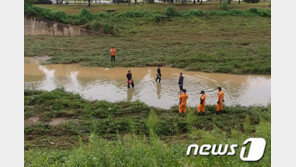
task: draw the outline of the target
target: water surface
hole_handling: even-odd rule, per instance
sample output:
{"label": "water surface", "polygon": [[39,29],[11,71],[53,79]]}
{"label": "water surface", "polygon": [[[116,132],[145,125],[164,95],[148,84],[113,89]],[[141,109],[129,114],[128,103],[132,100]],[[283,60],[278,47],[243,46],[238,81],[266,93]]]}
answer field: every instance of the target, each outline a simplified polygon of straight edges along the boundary
{"label": "water surface", "polygon": [[[156,67],[126,68],[111,68],[111,69],[99,67],[84,67],[77,64],[69,64],[63,65],[59,64],[53,65],[40,65],[40,59],[26,57],[25,60],[24,70],[25,88],[50,91],[63,86],[66,91],[80,94],[84,98],[90,100],[104,100],[112,102],[121,101],[132,101],[139,100],[149,105],[164,108],[169,108],[174,105],[178,105],[178,96],[179,90],[178,83],[178,76],[181,71],[184,75],[184,88],[186,88],[189,94],[188,105],[193,106],[197,106],[198,104],[201,90],[205,90],[207,97],[206,104],[216,104],[217,88],[220,85],[225,93],[225,105],[241,105],[245,106],[254,105],[266,105],[270,103],[271,95],[271,79],[270,75],[239,75],[215,73],[209,73],[186,71],[174,68],[162,67],[162,81],[160,85],[155,82],[156,72]],[[135,82],[135,89],[127,89],[125,76],[129,68],[132,71]]]}

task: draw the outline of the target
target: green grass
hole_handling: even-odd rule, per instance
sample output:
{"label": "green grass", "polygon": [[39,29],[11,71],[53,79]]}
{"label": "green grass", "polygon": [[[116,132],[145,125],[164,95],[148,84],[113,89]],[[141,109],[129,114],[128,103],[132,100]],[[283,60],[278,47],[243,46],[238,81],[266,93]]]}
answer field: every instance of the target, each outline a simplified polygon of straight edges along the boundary
{"label": "green grass", "polygon": [[[244,74],[271,74],[271,51],[270,34],[271,26],[270,9],[258,8],[249,8],[255,6],[251,5],[247,5],[248,8],[241,9],[223,10],[197,10],[194,6],[190,5],[186,8],[182,5],[175,8],[159,5],[160,7],[153,10],[156,5],[144,5],[140,7],[122,5],[117,6],[124,8],[120,12],[110,13],[102,12],[83,10],[79,15],[76,10],[81,10],[82,6],[46,5],[42,5],[42,7],[47,7],[58,11],[45,10],[42,8],[30,7],[25,11],[26,15],[31,15],[72,24],[78,24],[90,29],[115,36],[62,37],[44,36],[25,36],[25,56],[40,56],[47,55],[52,58],[46,63],[80,63],[86,66],[94,66],[111,67],[122,66],[126,67],[137,66],[154,66],[159,65],[183,68],[187,70]],[[109,49],[113,44],[117,49],[117,63],[111,63]],[[171,21],[161,21],[160,15],[167,14]],[[112,6],[93,6],[101,9],[106,9]],[[60,11],[65,9],[66,13]],[[67,12],[73,10],[73,13]]]}
{"label": "green grass", "polygon": [[[206,114],[202,116],[197,116],[195,112],[197,108],[190,108],[187,114],[179,114],[176,107],[167,110],[150,107],[140,102],[125,102],[111,103],[103,101],[90,101],[84,100],[78,95],[67,93],[60,88],[51,92],[39,91],[25,90],[25,166],[138,166],[226,166],[270,166],[271,155],[270,142],[270,123],[271,119],[270,106],[266,107],[225,107],[224,113],[220,115],[215,115],[215,106],[206,106]],[[234,157],[198,156],[186,156],[185,153],[188,145],[195,143],[201,144],[205,143],[216,144],[237,144],[241,145],[243,141],[250,137],[263,137],[267,142],[267,147],[265,155],[261,161],[253,163],[244,163],[239,158],[239,149]],[[57,118],[64,118],[66,121],[56,125],[50,125],[49,122]],[[38,117],[40,121],[33,123],[28,121],[33,117]]]}

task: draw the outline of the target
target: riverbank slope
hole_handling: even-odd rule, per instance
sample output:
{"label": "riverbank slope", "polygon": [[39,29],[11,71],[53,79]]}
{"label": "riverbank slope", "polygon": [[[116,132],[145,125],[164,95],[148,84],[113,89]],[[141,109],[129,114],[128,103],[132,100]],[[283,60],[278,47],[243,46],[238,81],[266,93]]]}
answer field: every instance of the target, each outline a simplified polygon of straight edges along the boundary
{"label": "riverbank slope", "polygon": [[[189,108],[188,114],[178,114],[177,107],[167,110],[150,107],[140,102],[125,102],[111,103],[103,101],[90,101],[84,100],[79,96],[58,89],[51,92],[26,90],[25,91],[25,166],[44,165],[60,166],[63,165],[90,165],[121,166],[122,164],[136,166],[135,164],[145,164],[149,162],[149,166],[170,166],[178,164],[182,166],[190,165],[197,165],[210,166],[215,165],[222,166],[227,164],[229,166],[250,165],[269,166],[270,162],[270,136],[271,118],[270,107],[225,107],[225,112],[219,115],[215,115],[215,106],[206,106],[206,115],[196,116],[196,108]],[[263,137],[267,142],[267,148],[265,154],[262,160],[258,162],[246,163],[239,159],[239,154],[227,157],[207,156],[200,157],[190,156],[186,156],[186,150],[188,145],[193,143],[226,144],[237,144],[241,145],[243,141],[250,137]]]}
{"label": "riverbank slope", "polygon": [[[90,14],[84,10],[77,17],[73,15],[66,20],[62,19],[65,22],[73,22],[81,17],[95,16],[94,20],[84,25],[92,28],[96,25],[103,27],[102,31],[106,33],[115,33],[116,35],[74,37],[60,36],[25,36],[25,56],[41,56],[46,55],[52,57],[47,63],[81,63],[86,66],[92,66],[111,67],[120,66],[128,67],[155,66],[159,65],[183,68],[187,70],[211,72],[217,72],[243,74],[270,74],[271,70],[270,27],[271,23],[270,10],[261,8],[220,10],[198,10],[190,8],[188,10],[171,7],[154,11],[150,6],[132,7],[126,8],[123,3],[125,10],[113,13],[102,12]],[[72,11],[77,14],[77,6],[55,6],[42,5],[42,7],[63,10],[67,11],[67,14],[60,11],[55,13],[60,17],[66,15]],[[115,63],[111,63],[109,50],[112,45],[117,48],[117,55]],[[160,20],[163,14],[169,14],[169,20]],[[51,17],[51,15],[45,15],[52,10],[48,9],[42,16]],[[113,7],[101,5],[98,9],[108,8]]]}

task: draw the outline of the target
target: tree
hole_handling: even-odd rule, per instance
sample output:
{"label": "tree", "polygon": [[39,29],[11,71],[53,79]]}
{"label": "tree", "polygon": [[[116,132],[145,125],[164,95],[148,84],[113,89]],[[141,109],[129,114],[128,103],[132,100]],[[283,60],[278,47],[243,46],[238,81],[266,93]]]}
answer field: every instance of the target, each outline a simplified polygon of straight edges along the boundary
{"label": "tree", "polygon": [[89,8],[91,4],[91,0],[88,0],[88,6]]}

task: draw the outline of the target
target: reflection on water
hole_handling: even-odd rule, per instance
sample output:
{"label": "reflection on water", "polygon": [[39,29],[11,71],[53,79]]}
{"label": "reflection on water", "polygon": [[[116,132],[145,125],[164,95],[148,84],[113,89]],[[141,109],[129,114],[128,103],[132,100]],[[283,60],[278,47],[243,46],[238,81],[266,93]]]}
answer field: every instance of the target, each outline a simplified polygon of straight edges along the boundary
{"label": "reflection on water", "polygon": [[88,30],[73,26],[70,26],[66,24],[54,22],[54,21],[45,20],[37,18],[31,17],[25,17],[24,20],[24,34],[27,35],[45,35],[64,36],[81,36],[94,35],[94,33]]}
{"label": "reflection on water", "polygon": [[[197,72],[185,71],[181,69],[170,68],[162,67],[162,82],[159,84],[155,82],[156,72],[156,67],[128,68],[111,68],[83,67],[76,64],[58,65],[41,65],[36,58],[25,58],[25,64],[24,75],[25,81],[25,88],[51,91],[56,88],[64,87],[66,91],[72,92],[80,94],[83,98],[91,100],[106,100],[111,102],[122,101],[122,100],[131,101],[139,100],[149,105],[164,108],[169,108],[174,105],[178,105],[178,96],[179,88],[177,83],[179,73],[183,71],[184,79],[184,88],[186,88],[189,94],[188,105],[193,106],[197,106],[199,99],[201,90],[205,90],[207,97],[207,104],[216,104],[217,86],[222,86],[225,93],[225,105],[266,105],[270,102],[271,92],[271,83],[270,76],[260,75],[239,75]],[[127,89],[125,74],[129,68],[132,72],[135,83],[135,89]]]}

